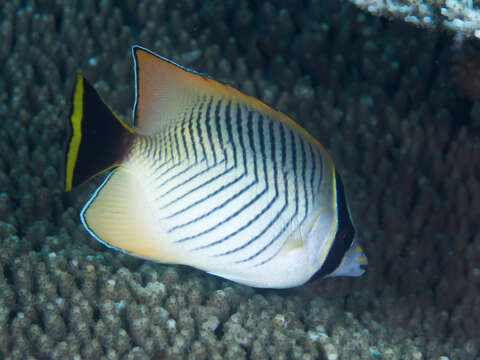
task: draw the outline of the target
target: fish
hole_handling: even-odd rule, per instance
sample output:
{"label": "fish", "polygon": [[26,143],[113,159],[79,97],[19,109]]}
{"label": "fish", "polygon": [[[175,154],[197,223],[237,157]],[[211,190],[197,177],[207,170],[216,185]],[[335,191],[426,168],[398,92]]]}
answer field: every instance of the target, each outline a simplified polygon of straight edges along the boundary
{"label": "fish", "polygon": [[180,65],[138,45],[132,45],[131,50],[134,64],[135,98],[132,112],[133,126],[129,126],[113,112],[85,77],[77,73],[68,118],[70,130],[65,153],[65,191],[69,191],[100,174],[108,174],[80,211],[80,219],[86,231],[96,240],[108,247],[137,257],[161,263],[186,265],[235,282],[253,287],[278,289],[296,287],[319,278],[363,275],[368,260],[359,244],[357,233],[341,178],[330,155],[316,139],[292,119],[260,101],[210,76]]}

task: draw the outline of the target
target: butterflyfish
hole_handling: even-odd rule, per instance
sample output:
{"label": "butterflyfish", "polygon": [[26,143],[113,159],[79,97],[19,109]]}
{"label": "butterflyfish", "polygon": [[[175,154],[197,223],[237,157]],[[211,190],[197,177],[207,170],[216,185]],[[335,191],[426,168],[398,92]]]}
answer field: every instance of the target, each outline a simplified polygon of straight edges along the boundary
{"label": "butterflyfish", "polygon": [[108,175],[81,210],[81,222],[91,236],[108,247],[142,258],[164,263],[187,265],[241,284],[265,288],[287,288],[301,285],[313,279],[336,276],[361,276],[368,259],[360,247],[342,181],[331,157],[319,142],[293,120],[263,103],[205,74],[183,67],[136,44],[132,48],[135,76],[135,100],[132,113],[134,126],[130,127],[110,110],[91,84],[82,75],[77,75],[72,98],[72,108],[68,119],[71,129],[66,151],[65,190],[69,190],[99,174],[108,171]]}

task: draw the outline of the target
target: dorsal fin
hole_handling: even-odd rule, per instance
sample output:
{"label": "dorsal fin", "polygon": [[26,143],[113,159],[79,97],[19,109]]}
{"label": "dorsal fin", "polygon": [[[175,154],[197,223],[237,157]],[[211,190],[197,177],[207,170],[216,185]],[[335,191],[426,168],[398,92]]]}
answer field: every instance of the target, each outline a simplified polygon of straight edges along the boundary
{"label": "dorsal fin", "polygon": [[216,80],[205,74],[181,66],[153,52],[135,44],[132,48],[132,55],[134,59],[135,71],[135,105],[133,111],[135,130],[145,133],[155,133],[168,126],[173,122],[182,120],[184,115],[190,112],[193,106],[204,97],[226,97],[289,124],[321,147],[319,143],[294,121],[287,116],[273,109],[259,100],[247,95],[232,87]]}
{"label": "dorsal fin", "polygon": [[135,68],[135,104],[133,112],[135,128],[141,132],[150,133],[155,133],[175,121],[193,106],[199,100],[204,96],[219,96],[229,89],[233,89],[214,80],[204,74],[185,68],[138,45],[133,45],[132,50]]}

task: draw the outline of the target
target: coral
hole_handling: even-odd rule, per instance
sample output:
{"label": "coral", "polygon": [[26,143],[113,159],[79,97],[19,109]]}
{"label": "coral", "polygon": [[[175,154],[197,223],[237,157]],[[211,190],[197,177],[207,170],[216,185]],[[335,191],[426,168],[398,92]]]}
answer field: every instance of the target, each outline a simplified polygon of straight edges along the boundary
{"label": "coral", "polygon": [[458,33],[462,36],[480,38],[480,13],[477,2],[473,0],[446,0],[440,10],[441,14],[444,18],[442,22],[445,27]]}
{"label": "coral", "polygon": [[391,0],[387,1],[379,0],[349,0],[359,7],[373,14],[398,18],[408,23],[427,28],[439,28],[446,29],[455,34],[458,40],[462,40],[466,38],[480,38],[480,4],[475,0]]}
{"label": "coral", "polygon": [[456,48],[456,50],[452,60],[452,76],[461,91],[472,101],[480,100],[480,54],[479,47],[476,43],[470,42]]}
{"label": "coral", "polygon": [[[0,88],[0,358],[40,358],[134,359],[138,358],[219,359],[225,358],[360,359],[392,358],[415,359],[475,359],[480,353],[478,340],[480,308],[478,259],[480,255],[479,223],[480,202],[479,101],[457,91],[478,91],[467,67],[463,76],[452,67],[459,53],[441,33],[422,32],[401,22],[385,22],[337,0],[280,1],[173,2],[164,0],[85,1],[15,0],[3,3],[0,15],[0,61],[3,71]],[[331,152],[344,181],[359,235],[370,260],[366,275],[358,279],[326,279],[287,291],[264,291],[241,286],[185,268],[151,263],[114,252],[95,242],[84,230],[78,220],[78,212],[101,179],[97,179],[66,195],[62,190],[63,145],[68,132],[66,117],[75,71],[84,73],[116,112],[129,119],[133,89],[129,45],[139,43],[182,64],[209,73],[293,116]]]}

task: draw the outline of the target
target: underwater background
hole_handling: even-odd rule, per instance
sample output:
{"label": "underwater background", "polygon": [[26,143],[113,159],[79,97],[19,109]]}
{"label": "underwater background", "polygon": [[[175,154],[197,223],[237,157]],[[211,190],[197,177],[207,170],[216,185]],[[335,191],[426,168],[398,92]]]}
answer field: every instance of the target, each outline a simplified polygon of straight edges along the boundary
{"label": "underwater background", "polygon": [[[455,42],[450,34],[422,30],[403,22],[374,17],[341,0],[267,1],[228,0],[224,1],[111,0],[95,1],[11,0],[0,4],[0,293],[0,359],[388,359],[478,359],[480,355],[480,141],[480,47],[473,41]],[[79,222],[79,211],[101,180],[102,176],[67,194],[63,192],[64,147],[68,130],[67,120],[75,73],[80,72],[92,81],[111,108],[130,124],[134,92],[130,45],[140,44],[178,63],[212,75],[292,116],[330,151],[343,178],[362,245],[369,259],[367,271],[361,278],[332,278],[289,290],[260,290],[240,285],[185,267],[163,265],[137,259],[108,249],[89,236]]]}

